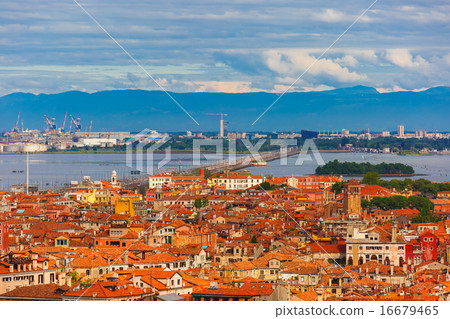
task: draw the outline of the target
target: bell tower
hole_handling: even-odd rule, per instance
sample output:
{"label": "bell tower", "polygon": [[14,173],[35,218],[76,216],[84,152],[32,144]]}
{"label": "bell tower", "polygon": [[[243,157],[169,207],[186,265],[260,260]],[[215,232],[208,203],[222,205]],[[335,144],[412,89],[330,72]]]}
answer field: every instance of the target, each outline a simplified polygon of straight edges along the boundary
{"label": "bell tower", "polygon": [[162,186],[160,185],[156,185],[154,198],[153,207],[156,210],[161,211],[164,209],[163,194]]}
{"label": "bell tower", "polygon": [[344,194],[343,204],[344,214],[354,213],[361,214],[361,186],[359,181],[353,179],[343,185],[343,196]]}
{"label": "bell tower", "polygon": [[111,183],[114,187],[115,186],[117,185],[117,174],[115,170],[113,170],[111,174]]}

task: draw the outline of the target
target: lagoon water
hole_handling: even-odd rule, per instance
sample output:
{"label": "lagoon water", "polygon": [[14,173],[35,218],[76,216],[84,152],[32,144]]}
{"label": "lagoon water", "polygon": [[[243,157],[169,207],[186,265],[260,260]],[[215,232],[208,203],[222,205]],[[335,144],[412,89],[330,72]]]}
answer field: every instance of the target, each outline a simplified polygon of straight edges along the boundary
{"label": "lagoon water", "polygon": [[[378,164],[383,162],[388,163],[401,163],[412,166],[417,176],[408,177],[413,179],[424,178],[439,182],[450,181],[450,155],[403,156],[399,156],[392,154],[353,153],[319,153],[325,163],[336,159],[342,162],[346,161],[351,162],[368,162],[374,164]],[[275,176],[289,176],[293,175],[300,176],[314,174],[318,164],[313,154],[307,154],[303,161],[298,159],[299,156],[293,156],[287,159],[287,165],[282,165],[279,160],[270,162],[264,167],[252,167],[248,169],[250,172],[260,174],[271,174]],[[383,179],[400,178],[398,177],[387,177]]]}
{"label": "lagoon water", "polygon": [[[59,187],[73,180],[80,180],[85,176],[90,176],[92,180],[108,180],[112,170],[116,170],[119,178],[127,178],[131,176],[131,172],[138,169],[134,161],[133,167],[127,165],[126,154],[102,154],[86,153],[82,154],[62,153],[51,154],[47,153],[29,155],[30,183],[38,185],[44,189]],[[335,160],[343,161],[379,163],[383,162],[390,163],[402,163],[413,166],[416,173],[421,175],[411,178],[426,178],[438,182],[450,181],[450,155],[411,156],[407,157],[390,154],[346,153],[319,153],[324,162]],[[308,175],[313,174],[318,164],[313,154],[304,156],[299,162],[297,155],[287,158],[287,165],[283,165],[280,160],[269,162],[266,167],[248,167],[248,171],[259,174],[271,174],[275,176]],[[11,155],[0,155],[0,189],[7,189],[11,184],[26,183],[26,154],[13,154]],[[163,166],[158,169],[157,165],[165,158],[165,154],[155,154],[152,167],[152,173],[177,170],[193,166],[192,154],[172,154],[170,160]],[[207,159],[202,156],[202,163],[211,163],[220,160],[222,156],[209,154]],[[147,163],[143,162],[145,168]]]}

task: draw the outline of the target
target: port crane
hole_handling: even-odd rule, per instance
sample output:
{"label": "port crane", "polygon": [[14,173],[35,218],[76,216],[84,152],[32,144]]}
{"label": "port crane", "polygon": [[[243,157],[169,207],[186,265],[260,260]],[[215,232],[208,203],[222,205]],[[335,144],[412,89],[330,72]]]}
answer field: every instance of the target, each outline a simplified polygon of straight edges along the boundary
{"label": "port crane", "polygon": [[13,134],[13,137],[17,137],[17,133],[19,132],[19,125],[18,127],[20,116],[20,111],[18,114],[17,120],[12,130]]}
{"label": "port crane", "polygon": [[84,137],[90,138],[88,137],[90,137],[91,130],[92,128],[92,124],[93,120],[91,119],[89,127],[89,130],[86,130],[86,134],[85,132]]}
{"label": "port crane", "polygon": [[68,114],[66,111],[65,116],[63,122],[60,128],[60,132],[62,136],[63,135],[64,137],[65,129],[65,125],[67,117],[67,113]]}
{"label": "port crane", "polygon": [[73,119],[72,115],[70,115],[71,123],[72,124],[73,122],[76,132],[80,132],[81,130],[81,125],[80,118]]}
{"label": "port crane", "polygon": [[56,132],[57,126],[55,122],[55,118],[48,119],[48,118],[45,114],[44,116],[45,120],[49,130],[50,130],[51,133],[55,134]]}

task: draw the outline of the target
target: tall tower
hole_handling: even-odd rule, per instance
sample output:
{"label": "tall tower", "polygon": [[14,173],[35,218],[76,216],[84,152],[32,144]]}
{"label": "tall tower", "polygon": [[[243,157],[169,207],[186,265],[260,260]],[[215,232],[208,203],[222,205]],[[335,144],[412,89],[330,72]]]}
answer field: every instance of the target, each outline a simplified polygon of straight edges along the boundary
{"label": "tall tower", "polygon": [[223,117],[228,115],[226,114],[220,113],[221,116],[220,123],[219,138],[225,138],[225,137],[227,133],[227,129],[228,123]]}
{"label": "tall tower", "polygon": [[158,211],[162,211],[164,209],[163,194],[163,190],[161,185],[156,185],[155,191],[155,195],[153,203],[153,209]]}
{"label": "tall tower", "polygon": [[404,137],[404,126],[402,125],[398,125],[397,129],[397,133],[398,137]]}
{"label": "tall tower", "polygon": [[115,170],[113,170],[111,174],[111,183],[114,187],[115,186],[117,185],[117,174]]}
{"label": "tall tower", "polygon": [[349,182],[345,183],[343,187],[344,201],[343,206],[344,210],[344,214],[354,213],[361,214],[361,186],[359,180],[350,180]]}

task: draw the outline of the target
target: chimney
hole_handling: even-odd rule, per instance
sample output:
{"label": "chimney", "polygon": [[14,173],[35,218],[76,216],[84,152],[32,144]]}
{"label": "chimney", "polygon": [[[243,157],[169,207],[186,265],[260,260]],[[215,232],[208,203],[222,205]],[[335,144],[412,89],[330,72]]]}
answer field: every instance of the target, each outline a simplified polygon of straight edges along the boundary
{"label": "chimney", "polygon": [[32,254],[32,264],[33,270],[36,270],[37,268],[37,256],[38,258],[37,254]]}
{"label": "chimney", "polygon": [[406,275],[407,273],[407,265],[405,262],[403,265],[403,270]]}
{"label": "chimney", "polygon": [[217,289],[218,287],[217,286],[217,282],[215,281],[211,281],[210,284],[210,289]]}
{"label": "chimney", "polygon": [[11,274],[14,270],[14,266],[15,265],[11,264],[9,266],[9,271]]}
{"label": "chimney", "polygon": [[376,275],[379,275],[379,266],[377,266],[376,269]]}
{"label": "chimney", "polygon": [[124,255],[124,263],[127,264],[128,264],[128,250],[125,250]]}
{"label": "chimney", "polygon": [[390,268],[390,275],[393,276],[394,274],[394,265],[391,265]]}
{"label": "chimney", "polygon": [[72,281],[71,283],[72,277],[68,276],[66,278],[66,285],[70,287],[72,286]]}
{"label": "chimney", "polygon": [[57,284],[61,286],[63,285],[65,281],[64,275],[65,274],[61,273],[57,275],[58,279],[57,283],[59,283]]}
{"label": "chimney", "polygon": [[398,222],[394,221],[393,223],[392,230],[392,241],[393,243],[397,242],[397,240]]}

